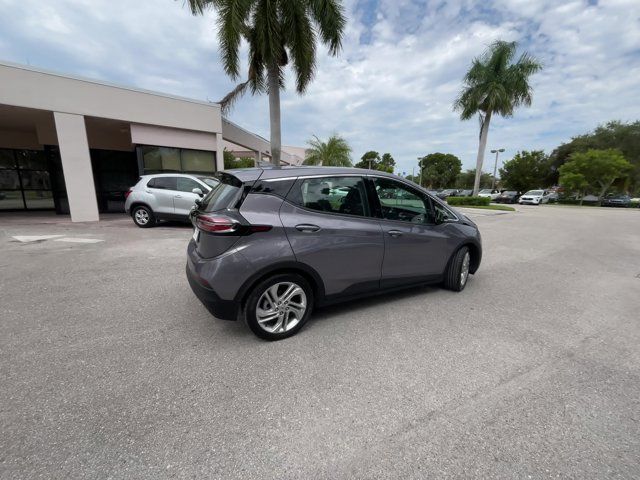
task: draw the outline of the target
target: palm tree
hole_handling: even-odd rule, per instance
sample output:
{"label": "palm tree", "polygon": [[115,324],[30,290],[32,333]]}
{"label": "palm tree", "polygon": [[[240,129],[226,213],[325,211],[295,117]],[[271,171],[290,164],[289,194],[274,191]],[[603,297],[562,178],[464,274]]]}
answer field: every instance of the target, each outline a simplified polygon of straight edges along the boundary
{"label": "palm tree", "polygon": [[310,147],[307,151],[304,165],[337,166],[348,167],[352,166],[350,155],[352,150],[346,140],[337,135],[332,135],[325,143],[315,136],[307,142]]}
{"label": "palm tree", "polygon": [[512,63],[516,52],[517,46],[516,42],[495,41],[480,57],[474,59],[470,68],[464,78],[464,86],[454,104],[454,110],[460,111],[461,120],[468,120],[478,113],[480,124],[479,146],[473,194],[477,196],[479,187],[490,122],[492,115],[497,114],[506,117],[512,116],[515,108],[522,105],[530,106],[532,101],[532,89],[529,83],[529,76],[541,70],[542,66],[535,58],[526,52],[522,54],[516,62]]}
{"label": "palm tree", "polygon": [[206,9],[212,7],[218,11],[218,33],[225,72],[235,81],[239,76],[239,51],[242,38],[248,43],[249,68],[247,80],[240,84],[221,101],[223,112],[227,111],[236,99],[250,89],[253,94],[267,92],[269,97],[271,150],[272,161],[276,166],[280,164],[281,147],[280,91],[284,86],[284,69],[290,62],[296,76],[296,91],[303,94],[314,75],[316,64],[316,38],[328,46],[330,55],[336,56],[341,48],[343,33],[346,21],[341,0],[187,0],[193,15],[203,14]]}

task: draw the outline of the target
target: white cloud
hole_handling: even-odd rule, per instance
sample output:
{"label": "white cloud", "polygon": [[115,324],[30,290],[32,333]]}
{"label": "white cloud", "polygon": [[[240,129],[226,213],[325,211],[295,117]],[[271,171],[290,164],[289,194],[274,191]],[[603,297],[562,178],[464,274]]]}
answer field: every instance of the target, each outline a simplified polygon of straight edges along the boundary
{"label": "white cloud", "polygon": [[[401,170],[410,171],[417,156],[438,150],[457,154],[468,168],[474,164],[477,147],[477,121],[460,122],[452,107],[461,79],[472,58],[494,39],[515,40],[545,63],[545,70],[533,78],[534,102],[530,109],[520,109],[513,118],[494,120],[488,144],[507,148],[507,157],[519,149],[549,149],[610,119],[637,120],[640,101],[640,4],[635,0],[600,1],[596,6],[583,1],[560,2],[549,0],[453,0],[449,1],[347,0],[344,4],[350,16],[342,54],[331,59],[320,45],[317,77],[304,96],[296,95],[290,74],[283,97],[283,142],[301,145],[313,134],[323,137],[335,131],[348,137],[357,157],[369,149],[392,152]],[[59,0],[44,3],[36,0],[0,0],[2,59],[201,99],[218,100],[233,86],[219,63],[213,13],[194,19],[180,0]],[[237,104],[232,119],[268,138],[268,103],[266,97],[247,97]]]}

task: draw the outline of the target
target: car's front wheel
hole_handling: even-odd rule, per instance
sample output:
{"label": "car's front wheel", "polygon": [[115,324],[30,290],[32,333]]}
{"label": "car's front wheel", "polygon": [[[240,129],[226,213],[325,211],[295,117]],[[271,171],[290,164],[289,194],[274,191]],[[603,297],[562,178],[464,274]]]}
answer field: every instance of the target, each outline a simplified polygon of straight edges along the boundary
{"label": "car's front wheel", "polygon": [[138,227],[143,228],[148,228],[155,225],[156,221],[155,217],[151,209],[145,206],[136,206],[132,212],[132,218],[134,222]]}
{"label": "car's front wheel", "polygon": [[459,249],[452,257],[445,273],[444,286],[448,289],[458,292],[463,290],[467,283],[470,272],[470,265],[471,257],[469,248],[465,246]]}
{"label": "car's front wheel", "polygon": [[300,275],[292,273],[290,274],[277,274],[259,283],[251,292],[246,302],[244,312],[246,323],[255,335],[266,340],[279,340],[292,336],[300,330],[310,317],[314,302],[313,291],[307,281]]}

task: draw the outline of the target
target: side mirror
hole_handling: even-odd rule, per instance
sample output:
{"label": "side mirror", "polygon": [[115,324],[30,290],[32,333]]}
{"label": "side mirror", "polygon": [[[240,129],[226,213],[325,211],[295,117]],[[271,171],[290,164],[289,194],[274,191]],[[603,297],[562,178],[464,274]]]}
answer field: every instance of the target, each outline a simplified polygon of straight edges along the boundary
{"label": "side mirror", "polygon": [[201,189],[197,187],[192,189],[192,193],[199,195],[200,197],[204,196],[204,195]]}
{"label": "side mirror", "polygon": [[199,198],[194,201],[196,202],[194,202],[196,207],[200,207],[201,203],[201,199]]}
{"label": "side mirror", "polygon": [[442,212],[442,211],[436,208],[434,218],[436,226],[437,225],[439,225],[445,222],[445,217]]}

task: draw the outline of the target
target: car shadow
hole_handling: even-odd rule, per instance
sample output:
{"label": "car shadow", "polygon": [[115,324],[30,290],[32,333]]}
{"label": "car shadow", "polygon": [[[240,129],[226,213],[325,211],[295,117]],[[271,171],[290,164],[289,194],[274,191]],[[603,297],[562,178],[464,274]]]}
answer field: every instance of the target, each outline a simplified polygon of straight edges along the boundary
{"label": "car shadow", "polygon": [[183,222],[177,221],[162,221],[158,223],[152,228],[164,228],[162,227],[170,228],[174,228],[193,229],[193,225],[190,223]]}
{"label": "car shadow", "polygon": [[379,293],[369,296],[330,305],[318,307],[313,313],[312,320],[317,321],[325,321],[341,314],[347,314],[368,307],[375,307],[392,302],[401,301],[436,291],[440,289],[438,286],[430,285],[420,285],[396,291]]}

